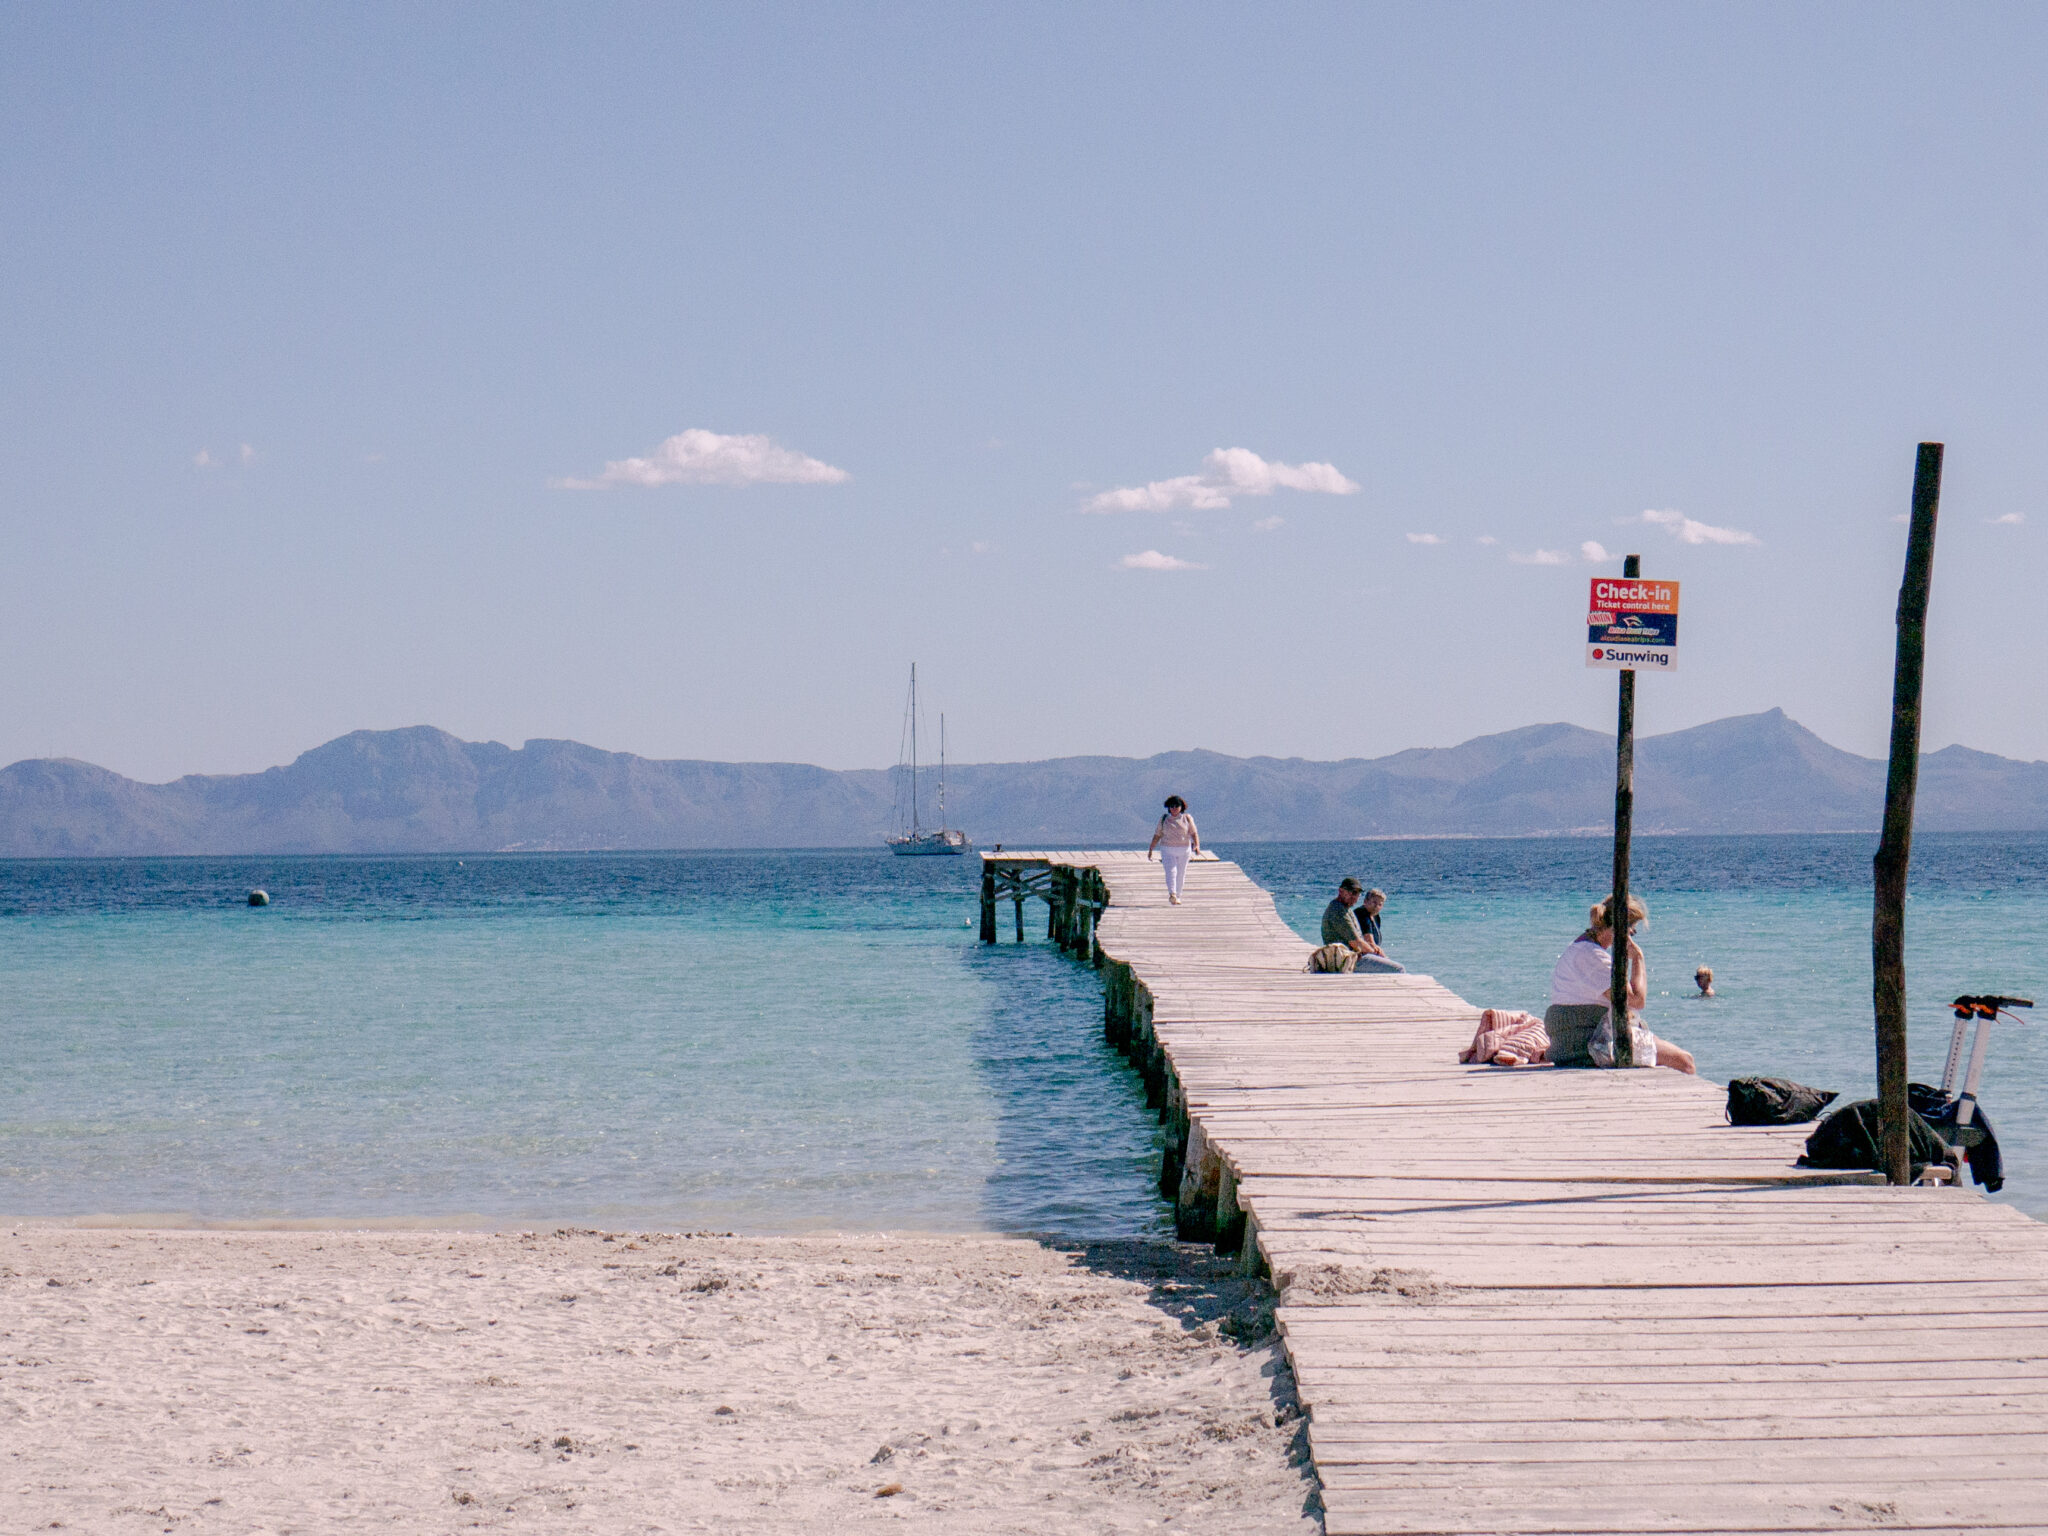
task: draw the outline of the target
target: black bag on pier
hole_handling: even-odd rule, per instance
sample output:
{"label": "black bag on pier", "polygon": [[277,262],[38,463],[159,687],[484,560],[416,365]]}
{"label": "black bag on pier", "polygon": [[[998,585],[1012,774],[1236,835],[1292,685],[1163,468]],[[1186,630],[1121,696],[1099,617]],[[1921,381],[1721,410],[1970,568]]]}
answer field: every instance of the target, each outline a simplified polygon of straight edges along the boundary
{"label": "black bag on pier", "polygon": [[[1798,1159],[1798,1166],[1828,1169],[1881,1171],[1884,1164],[1879,1104],[1874,1098],[1848,1104],[1823,1119],[1806,1141],[1804,1154]],[[1909,1109],[1910,1166],[1915,1179],[1926,1166],[1955,1164],[1946,1145],[1922,1116]]]}
{"label": "black bag on pier", "polygon": [[1749,1077],[1732,1080],[1728,1086],[1726,1116],[1730,1123],[1737,1126],[1786,1125],[1813,1121],[1839,1096],[1836,1092],[1816,1089],[1783,1079],[1764,1077]]}

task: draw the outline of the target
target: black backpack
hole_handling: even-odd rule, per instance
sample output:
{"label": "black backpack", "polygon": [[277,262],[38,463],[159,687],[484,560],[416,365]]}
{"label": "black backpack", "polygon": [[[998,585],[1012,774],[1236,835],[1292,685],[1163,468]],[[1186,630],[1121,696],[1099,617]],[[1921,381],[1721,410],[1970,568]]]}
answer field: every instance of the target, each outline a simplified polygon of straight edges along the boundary
{"label": "black backpack", "polygon": [[1726,1116],[1731,1124],[1741,1126],[1798,1124],[1813,1121],[1839,1096],[1836,1092],[1815,1089],[1784,1079],[1764,1077],[1735,1078],[1728,1086]]}
{"label": "black backpack", "polygon": [[1908,1083],[1908,1106],[1928,1122],[1929,1126],[1947,1144],[1961,1149],[1976,1183],[1994,1194],[2004,1185],[2002,1153],[1993,1127],[1980,1105],[1975,1108],[1972,1125],[1958,1127],[1959,1102],[1956,1098],[1926,1084]]}
{"label": "black backpack", "polygon": [[[1831,1169],[1880,1171],[1883,1166],[1881,1127],[1878,1101],[1871,1099],[1852,1102],[1826,1117],[1807,1139],[1804,1154],[1798,1160],[1798,1166]],[[1915,1179],[1925,1166],[1951,1164],[1949,1149],[1922,1116],[1909,1110],[1910,1162]]]}

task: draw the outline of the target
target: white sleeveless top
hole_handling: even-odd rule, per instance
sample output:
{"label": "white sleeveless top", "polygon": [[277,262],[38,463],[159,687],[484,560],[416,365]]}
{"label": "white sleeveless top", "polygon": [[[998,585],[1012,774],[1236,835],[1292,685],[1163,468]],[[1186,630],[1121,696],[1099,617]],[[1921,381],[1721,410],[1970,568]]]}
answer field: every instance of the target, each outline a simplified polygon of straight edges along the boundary
{"label": "white sleeveless top", "polygon": [[1610,951],[1585,938],[1579,938],[1567,947],[1556,963],[1551,984],[1550,1001],[1551,1006],[1589,1005],[1607,1007],[1612,980],[1612,957]]}

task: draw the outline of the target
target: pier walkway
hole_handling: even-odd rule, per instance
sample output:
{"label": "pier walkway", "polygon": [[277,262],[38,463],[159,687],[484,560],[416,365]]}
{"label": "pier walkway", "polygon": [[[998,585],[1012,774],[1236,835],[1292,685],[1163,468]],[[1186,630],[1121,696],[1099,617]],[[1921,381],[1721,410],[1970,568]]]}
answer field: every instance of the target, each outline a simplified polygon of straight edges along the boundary
{"label": "pier walkway", "polygon": [[1792,1166],[1809,1128],[1736,1129],[1725,1124],[1720,1086],[1667,1071],[1602,1072],[1460,1067],[1479,1009],[1423,975],[1308,975],[1307,945],[1279,917],[1268,894],[1227,861],[1196,862],[1181,907],[1167,905],[1158,865],[1123,851],[992,854],[983,889],[1041,871],[1053,938],[1104,968],[1109,1036],[1131,1053],[1178,1145],[1162,1175],[1186,1235],[1211,1238],[1271,1272],[1283,1298],[1277,1316],[1304,1400],[1331,1533],[2048,1531],[2048,1228],[1966,1190],[1892,1189],[1865,1175],[1819,1174]]}

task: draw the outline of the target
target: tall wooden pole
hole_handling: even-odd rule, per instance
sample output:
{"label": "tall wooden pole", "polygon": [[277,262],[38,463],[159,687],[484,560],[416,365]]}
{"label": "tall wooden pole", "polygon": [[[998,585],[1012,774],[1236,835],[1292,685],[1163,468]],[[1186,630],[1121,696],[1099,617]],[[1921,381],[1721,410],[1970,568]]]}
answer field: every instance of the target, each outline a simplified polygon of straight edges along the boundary
{"label": "tall wooden pole", "polygon": [[1904,955],[1905,902],[1918,765],[1926,615],[1929,600],[1943,456],[1941,443],[1921,443],[1918,448],[1905,568],[1895,616],[1897,633],[1889,766],[1881,841],[1874,859],[1873,977],[1878,1095],[1883,1134],[1884,1171],[1893,1184],[1908,1184],[1911,1175],[1907,1076],[1908,1027]]}
{"label": "tall wooden pole", "polygon": [[[1633,1067],[1632,1033],[1628,1017],[1629,979],[1628,899],[1633,803],[1633,746],[1636,674],[1633,669],[1623,669],[1619,677],[1613,864],[1609,917],[1613,923],[1611,985],[1615,1024],[1614,1060],[1617,1068]],[[1640,555],[1628,554],[1624,561],[1623,579],[1634,580],[1640,577]]]}

